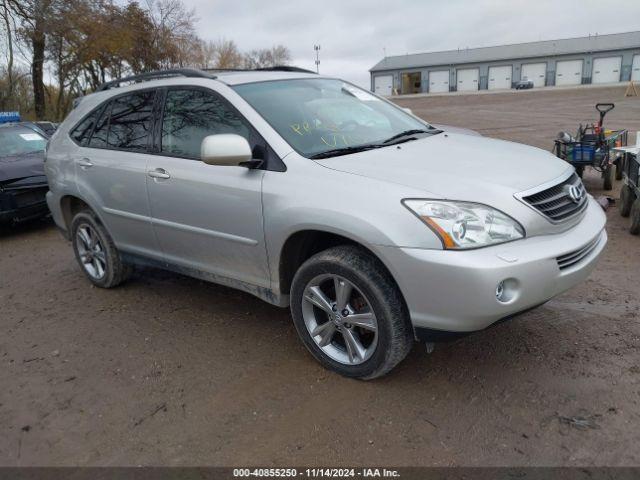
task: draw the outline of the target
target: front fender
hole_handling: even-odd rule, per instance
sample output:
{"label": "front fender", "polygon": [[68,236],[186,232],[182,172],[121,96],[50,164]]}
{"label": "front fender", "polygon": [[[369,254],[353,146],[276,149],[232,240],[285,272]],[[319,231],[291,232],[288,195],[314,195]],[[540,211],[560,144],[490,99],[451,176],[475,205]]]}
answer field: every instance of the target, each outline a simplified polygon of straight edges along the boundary
{"label": "front fender", "polygon": [[278,283],[281,252],[288,238],[295,233],[305,230],[315,230],[340,235],[364,246],[377,254],[382,246],[442,249],[441,243],[435,234],[401,204],[403,198],[425,196],[424,192],[408,187],[322,167],[305,158],[301,163],[288,161],[289,170],[285,173],[267,172],[263,180],[263,204],[265,236],[272,284]]}

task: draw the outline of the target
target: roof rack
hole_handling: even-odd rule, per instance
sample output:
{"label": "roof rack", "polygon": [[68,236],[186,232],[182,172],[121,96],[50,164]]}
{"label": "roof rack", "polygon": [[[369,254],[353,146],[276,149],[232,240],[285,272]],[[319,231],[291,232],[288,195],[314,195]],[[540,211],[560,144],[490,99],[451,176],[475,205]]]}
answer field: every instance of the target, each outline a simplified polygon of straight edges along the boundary
{"label": "roof rack", "polygon": [[284,65],[282,66],[278,66],[257,68],[253,69],[233,68],[205,68],[201,70],[209,72],[238,72],[261,71],[273,71],[290,72],[307,73],[316,74],[316,72],[298,67],[292,66],[288,66]]}
{"label": "roof rack", "polygon": [[288,72],[309,73],[316,74],[317,72],[302,68],[293,66],[281,65],[276,66],[261,68],[256,68],[255,71],[277,71]]}
{"label": "roof rack", "polygon": [[129,82],[141,82],[170,77],[181,76],[191,78],[202,78],[215,79],[216,76],[197,69],[167,69],[169,70],[155,71],[118,79],[101,84],[95,91],[104,91],[118,86],[122,83]]}

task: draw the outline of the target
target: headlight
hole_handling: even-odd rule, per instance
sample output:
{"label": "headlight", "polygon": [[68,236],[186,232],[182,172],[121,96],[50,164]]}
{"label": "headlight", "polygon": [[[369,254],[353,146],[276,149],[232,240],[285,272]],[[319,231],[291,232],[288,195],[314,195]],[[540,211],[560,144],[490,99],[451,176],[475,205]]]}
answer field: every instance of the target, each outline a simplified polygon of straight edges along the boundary
{"label": "headlight", "polygon": [[482,247],[506,242],[522,238],[525,234],[523,227],[515,220],[503,213],[489,206],[468,202],[425,200],[416,200],[412,199],[401,202],[439,236],[445,249],[465,249]]}

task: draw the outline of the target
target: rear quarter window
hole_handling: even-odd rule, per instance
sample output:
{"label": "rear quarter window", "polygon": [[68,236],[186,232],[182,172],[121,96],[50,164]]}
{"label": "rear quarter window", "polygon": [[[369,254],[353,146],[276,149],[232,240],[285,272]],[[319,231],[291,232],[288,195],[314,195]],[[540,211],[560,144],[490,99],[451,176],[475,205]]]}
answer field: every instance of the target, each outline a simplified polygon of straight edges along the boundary
{"label": "rear quarter window", "polygon": [[105,148],[107,144],[107,139],[109,128],[109,115],[111,110],[112,102],[109,102],[106,106],[101,113],[96,123],[95,128],[88,143],[88,146],[94,148]]}
{"label": "rear quarter window", "polygon": [[81,146],[86,146],[89,142],[89,140],[103,108],[102,104],[91,112],[70,132],[70,136],[75,143]]}

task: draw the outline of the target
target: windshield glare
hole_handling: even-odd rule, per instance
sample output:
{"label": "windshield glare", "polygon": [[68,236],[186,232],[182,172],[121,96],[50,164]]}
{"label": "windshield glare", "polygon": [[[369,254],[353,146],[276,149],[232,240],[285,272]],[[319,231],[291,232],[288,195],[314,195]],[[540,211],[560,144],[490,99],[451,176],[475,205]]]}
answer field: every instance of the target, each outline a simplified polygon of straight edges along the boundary
{"label": "windshield glare", "polygon": [[46,146],[47,140],[39,134],[28,128],[17,126],[15,127],[8,127],[0,128],[0,157],[19,155],[33,152],[44,151]]}
{"label": "windshield glare", "polygon": [[366,91],[340,80],[314,79],[284,80],[252,83],[235,86],[235,90],[297,151],[307,157],[335,149],[374,144],[379,144],[385,140],[404,131],[431,128],[428,124],[420,121]]}

